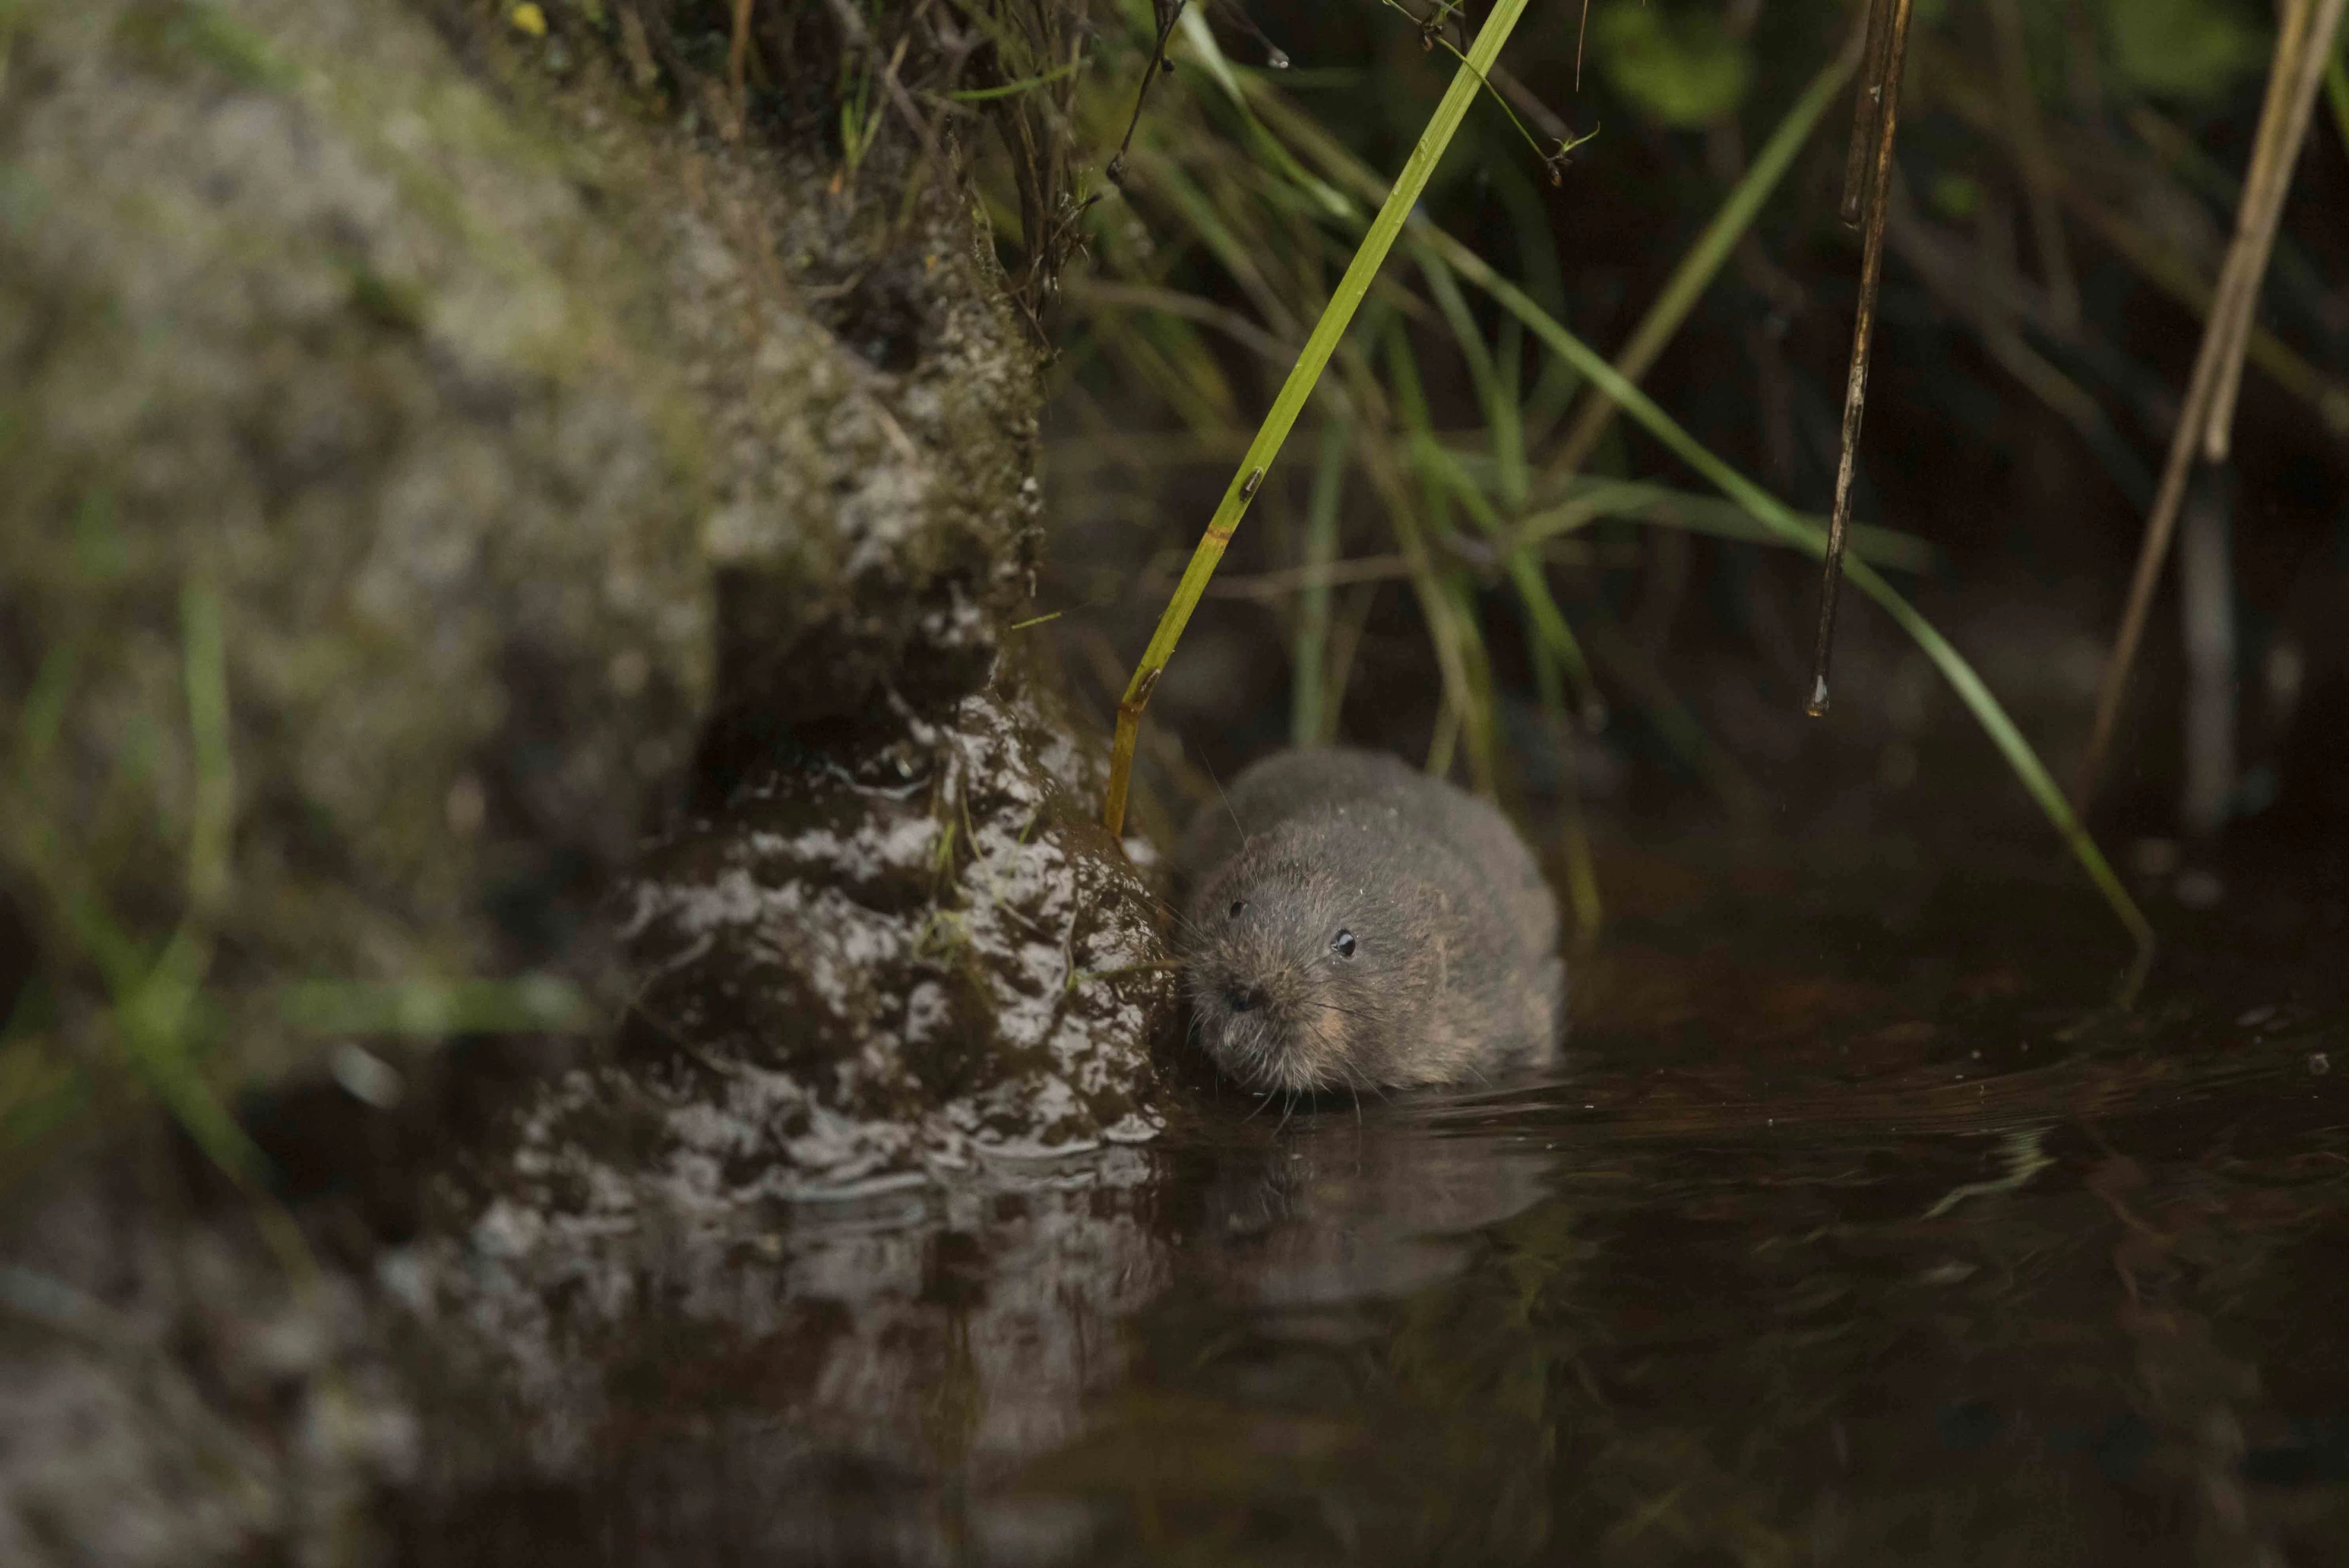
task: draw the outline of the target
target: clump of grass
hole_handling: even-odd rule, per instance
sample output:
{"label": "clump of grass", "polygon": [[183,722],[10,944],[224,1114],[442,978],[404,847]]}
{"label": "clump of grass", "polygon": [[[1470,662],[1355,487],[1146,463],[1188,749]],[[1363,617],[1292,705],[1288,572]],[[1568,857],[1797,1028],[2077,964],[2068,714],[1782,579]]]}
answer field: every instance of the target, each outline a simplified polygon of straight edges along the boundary
{"label": "clump of grass", "polygon": [[1119,704],[1103,815],[1104,826],[1115,836],[1123,831],[1137,729],[1150,696],[1242,516],[1362,302],[1386,256],[1522,11],[1526,0],[1498,0],[1460,65],[1458,71],[1320,314],[1211,520]]}
{"label": "clump of grass", "polygon": [[[1325,367],[1340,371],[1322,394],[1325,423],[1308,502],[1300,594],[1290,635],[1297,667],[1289,732],[1299,740],[1333,732],[1340,556],[1334,517],[1348,446],[1393,532],[1395,568],[1419,602],[1444,695],[1429,759],[1442,768],[1460,755],[1481,787],[1495,788],[1491,670],[1485,658],[1479,595],[1496,579],[1524,621],[1544,722],[1568,742],[1606,717],[1574,610],[1552,588],[1540,547],[1601,517],[1625,517],[1830,556],[1837,531],[1854,546],[1847,575],[1917,643],[1964,702],[2137,944],[2129,991],[2150,961],[2152,930],[2029,743],[1968,662],[1875,568],[1925,564],[1916,541],[1852,523],[1849,482],[1828,524],[1790,509],[1692,435],[1637,387],[1745,237],[1864,53],[1857,41],[1819,68],[1671,275],[1642,324],[1611,364],[1565,326],[1558,267],[1540,239],[1525,239],[1526,285],[1509,282],[1487,257],[1413,213],[1428,188],[1420,157],[1392,188],[1293,101],[1279,76],[1234,67],[1202,26],[1185,36],[1204,67],[1202,90],[1164,112],[1189,116],[1160,140],[1140,135],[1128,160],[1128,192],[1256,309],[1255,321],[1160,281],[1150,287],[1166,308],[1097,311],[1083,352],[1113,355],[1140,385],[1162,393],[1207,450],[1244,402],[1227,356],[1206,349],[1202,327],[1267,358],[1275,347],[1296,354],[1123,692],[1104,821],[1121,826],[1139,717],[1227,542]],[[1582,475],[1619,410],[1718,490],[1717,501],[1668,493],[1648,483]],[[1415,330],[1444,327],[1476,393],[1482,421],[1471,444],[1438,430],[1419,386]],[[1102,270],[1166,278],[1167,241],[1143,248],[1100,217]],[[1443,103],[1452,118],[1427,129],[1450,134],[1495,62],[1472,49]],[[1599,900],[1569,801],[1567,858],[1577,910],[1595,921]],[[1702,748],[1669,691],[1650,684],[1637,698],[1665,732]],[[1418,266],[1420,290],[1373,267],[1399,235]],[[1501,337],[1479,327],[1463,286],[1499,308]],[[1529,183],[1489,160],[1479,171],[1498,191]],[[1531,389],[1519,385],[1527,343],[1542,350]],[[1205,116],[1227,133],[1208,151],[1198,134]],[[1579,391],[1581,410],[1561,436],[1557,425]],[[1322,282],[1338,256],[1346,264],[1336,288]]]}

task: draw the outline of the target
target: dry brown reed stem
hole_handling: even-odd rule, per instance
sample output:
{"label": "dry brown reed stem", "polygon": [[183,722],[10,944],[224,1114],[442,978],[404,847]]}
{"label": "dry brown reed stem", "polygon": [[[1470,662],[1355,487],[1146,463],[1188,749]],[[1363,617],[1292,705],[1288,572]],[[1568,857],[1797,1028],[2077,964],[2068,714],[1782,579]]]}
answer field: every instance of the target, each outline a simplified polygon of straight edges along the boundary
{"label": "dry brown reed stem", "polygon": [[2197,446],[2213,462],[2226,461],[2236,396],[2260,291],[2298,154],[2344,9],[2349,0],[2287,0],[2262,114],[2230,242],[2137,560],[2124,616],[2104,672],[2086,753],[2074,792],[2075,809],[2085,812],[2100,785],[2123,700],[2192,471]]}
{"label": "dry brown reed stem", "polygon": [[[1805,703],[1806,712],[1815,717],[1825,715],[1829,702],[1828,677],[1837,600],[1847,540],[1857,446],[1862,424],[1878,294],[1881,275],[1886,213],[1898,119],[1899,97],[1913,0],[1878,0],[1879,9],[1889,6],[1880,78],[1877,78],[1873,109],[1875,145],[1865,193],[1863,261],[1841,435],[1841,452],[1822,579],[1821,601],[1811,688]],[[1865,103],[1871,88],[1863,81],[1860,97]]]}
{"label": "dry brown reed stem", "polygon": [[[2225,331],[2219,356],[2220,379],[2212,392],[2203,435],[2206,461],[2225,462],[2230,452],[2234,412],[2239,398],[2245,352],[2256,312],[2261,284],[2290,190],[2293,170],[2312,120],[2315,99],[2332,55],[2345,0],[2300,0],[2286,15],[2298,14],[2303,20],[2285,99],[2284,119],[2271,140],[2266,130],[2277,100],[2272,86],[2240,211],[2255,223],[2230,314],[2222,320],[2214,313],[2210,329]],[[2284,57],[2280,47],[2275,76],[2283,76]]]}

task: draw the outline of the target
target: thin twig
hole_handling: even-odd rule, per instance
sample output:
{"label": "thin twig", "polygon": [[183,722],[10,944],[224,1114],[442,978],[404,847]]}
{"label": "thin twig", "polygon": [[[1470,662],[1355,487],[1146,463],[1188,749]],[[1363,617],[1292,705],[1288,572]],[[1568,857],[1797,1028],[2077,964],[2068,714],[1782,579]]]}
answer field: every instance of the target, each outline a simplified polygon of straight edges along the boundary
{"label": "thin twig", "polygon": [[1291,716],[1292,744],[1306,745],[1320,741],[1330,729],[1326,713],[1328,653],[1331,625],[1332,587],[1340,566],[1337,555],[1348,450],[1351,443],[1350,421],[1341,415],[1324,424],[1319,456],[1308,502],[1303,591],[1294,639]]}
{"label": "thin twig", "polygon": [[1866,192],[1863,263],[1842,427],[1841,450],[1822,582],[1821,601],[1811,688],[1804,708],[1813,717],[1825,715],[1829,703],[1828,677],[1837,600],[1847,539],[1857,448],[1862,423],[1878,293],[1880,282],[1889,190],[1898,121],[1899,98],[1913,0],[1878,0],[1891,8],[1883,51],[1883,73],[1874,97],[1875,149]]}
{"label": "thin twig", "polygon": [[[1187,0],[1174,0],[1158,18],[1159,26],[1128,124],[1118,149],[1105,166],[1104,174],[1112,184],[1121,184],[1125,157],[1137,130],[1150,87],[1162,69],[1172,71],[1171,64],[1164,53]],[[1165,4],[1165,0],[1154,0],[1154,5]]]}

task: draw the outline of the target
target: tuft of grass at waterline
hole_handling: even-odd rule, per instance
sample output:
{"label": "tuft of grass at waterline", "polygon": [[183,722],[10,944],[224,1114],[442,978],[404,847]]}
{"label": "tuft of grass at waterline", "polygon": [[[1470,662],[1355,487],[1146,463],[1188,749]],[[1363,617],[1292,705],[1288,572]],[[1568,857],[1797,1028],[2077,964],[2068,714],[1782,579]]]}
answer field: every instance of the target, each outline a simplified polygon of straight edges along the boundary
{"label": "tuft of grass at waterline", "polygon": [[1141,714],[1232,535],[1387,255],[1523,10],[1526,0],[1497,0],[1393,185],[1384,192],[1377,213],[1221,500],[1119,703],[1103,814],[1103,824],[1114,836],[1121,836]]}

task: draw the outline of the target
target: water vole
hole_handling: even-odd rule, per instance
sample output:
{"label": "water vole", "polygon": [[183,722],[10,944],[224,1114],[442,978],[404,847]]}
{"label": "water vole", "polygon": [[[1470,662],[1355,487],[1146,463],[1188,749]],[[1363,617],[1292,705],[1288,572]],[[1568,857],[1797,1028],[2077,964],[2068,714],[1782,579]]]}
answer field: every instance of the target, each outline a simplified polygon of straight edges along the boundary
{"label": "water vole", "polygon": [[1201,810],[1186,833],[1175,863],[1186,906],[1176,942],[1198,1039],[1226,1075],[1258,1088],[1299,1091],[1456,1082],[1551,1061],[1565,1023],[1565,982],[1555,901],[1517,833],[1491,805],[1384,755],[1335,747],[1281,751],[1242,772],[1224,800]]}

